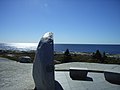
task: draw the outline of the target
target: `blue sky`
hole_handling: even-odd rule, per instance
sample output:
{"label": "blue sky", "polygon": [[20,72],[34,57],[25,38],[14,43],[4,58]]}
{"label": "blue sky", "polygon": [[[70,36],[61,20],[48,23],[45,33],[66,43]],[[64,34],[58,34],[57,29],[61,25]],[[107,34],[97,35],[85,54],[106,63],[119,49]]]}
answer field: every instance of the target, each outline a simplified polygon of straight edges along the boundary
{"label": "blue sky", "polygon": [[0,0],[0,42],[9,42],[13,43],[17,42],[19,43],[34,42],[38,42],[44,33],[49,31],[54,33],[55,44],[56,43],[66,43],[71,44],[69,43],[76,44],[120,44],[120,0]]}

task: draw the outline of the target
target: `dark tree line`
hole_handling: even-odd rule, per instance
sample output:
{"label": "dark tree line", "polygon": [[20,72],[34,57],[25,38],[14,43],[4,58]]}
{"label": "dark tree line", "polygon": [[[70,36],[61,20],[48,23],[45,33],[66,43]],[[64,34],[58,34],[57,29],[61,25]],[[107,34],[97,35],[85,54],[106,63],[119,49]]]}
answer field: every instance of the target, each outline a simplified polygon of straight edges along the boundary
{"label": "dark tree line", "polygon": [[92,57],[94,58],[92,59],[97,59],[98,60],[102,63],[104,63],[104,62],[107,57],[105,52],[104,51],[102,55],[98,49],[95,54],[94,52]]}
{"label": "dark tree line", "polygon": [[64,52],[64,57],[62,61],[64,63],[70,62],[72,59],[71,55],[68,48],[67,50],[66,48],[65,54]]}
{"label": "dark tree line", "polygon": [[[98,50],[97,49],[95,53],[93,53],[92,58],[91,55],[88,59],[90,59],[91,56],[91,61],[92,60],[96,60],[101,63],[104,63],[107,58],[106,53],[104,52],[102,53]],[[68,48],[67,50],[66,48],[66,50],[63,55],[62,63],[73,62],[74,60],[74,58],[72,58],[76,56],[71,55]],[[86,58],[87,59],[87,55]],[[83,59],[83,58],[82,57],[82,59]],[[73,59],[73,60],[72,61],[72,59]]]}

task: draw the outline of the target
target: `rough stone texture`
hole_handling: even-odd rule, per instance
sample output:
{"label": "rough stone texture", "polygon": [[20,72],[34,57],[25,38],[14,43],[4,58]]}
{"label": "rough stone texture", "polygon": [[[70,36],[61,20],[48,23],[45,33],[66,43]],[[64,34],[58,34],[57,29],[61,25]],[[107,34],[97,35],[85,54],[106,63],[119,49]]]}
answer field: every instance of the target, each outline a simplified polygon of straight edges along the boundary
{"label": "rough stone texture", "polygon": [[53,45],[53,38],[52,33],[46,33],[41,39],[37,48],[35,58],[33,65],[33,77],[35,84],[35,88],[36,86],[37,90],[50,90],[48,89],[52,90],[55,90],[55,85],[54,70],[54,64],[53,59],[54,61],[54,56],[53,52],[54,54]]}
{"label": "rough stone texture", "polygon": [[35,86],[34,83],[32,76],[32,70],[33,64],[29,63],[21,63],[14,61],[9,60],[4,58],[0,58],[0,90],[33,90]]}

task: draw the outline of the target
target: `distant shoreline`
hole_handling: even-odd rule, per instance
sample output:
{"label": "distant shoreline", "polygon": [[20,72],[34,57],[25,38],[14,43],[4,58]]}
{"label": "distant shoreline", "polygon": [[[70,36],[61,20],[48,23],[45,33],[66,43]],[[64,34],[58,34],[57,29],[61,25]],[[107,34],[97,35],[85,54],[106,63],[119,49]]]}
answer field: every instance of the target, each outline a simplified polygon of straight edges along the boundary
{"label": "distant shoreline", "polygon": [[[21,50],[1,50],[0,48],[0,53],[6,52],[10,53],[9,52],[21,53],[22,52],[30,53],[28,52],[35,52],[37,50],[25,50],[27,51]],[[80,54],[85,55],[83,54],[90,55],[95,52],[82,52],[74,51],[70,51],[71,54]],[[63,51],[54,51],[54,54],[62,54],[66,51],[65,50]],[[120,53],[116,54],[105,53],[108,55],[120,55]]]}
{"label": "distant shoreline", "polygon": [[[83,52],[88,53],[92,53],[96,51],[96,50],[100,50],[101,52],[105,52],[109,54],[120,54],[120,45],[118,44],[54,44],[54,51],[57,52],[63,52],[67,49],[69,49],[70,52],[77,52],[75,53],[79,52],[78,53],[80,52],[85,53]],[[31,50],[35,51],[37,48],[37,43],[0,43],[0,50],[6,50],[21,51],[33,51]]]}
{"label": "distant shoreline", "polygon": [[[67,44],[70,45],[68,44],[79,45],[120,45],[120,43],[53,43],[56,44]],[[15,43],[14,42],[12,43],[0,42],[0,44],[22,44],[23,43],[24,45],[24,42],[20,43],[19,42]],[[29,43],[31,42],[26,42],[26,44],[34,44],[38,45],[38,43],[31,43],[33,42]]]}
{"label": "distant shoreline", "polygon": [[[19,62],[20,58],[23,57],[29,57],[31,61],[31,64],[34,60],[35,54],[35,50],[26,51],[12,50],[0,50],[0,57],[6,58]],[[82,62],[97,63],[101,63],[101,61],[93,58],[93,52],[89,53],[91,52],[70,52],[71,56],[71,60],[67,60],[67,62]],[[110,54],[106,53],[107,59],[106,58],[105,62],[102,63],[106,64],[120,64],[120,54]],[[64,51],[60,52],[56,52],[55,50],[54,55],[54,59],[56,64],[64,63],[64,53],[65,53]],[[103,53],[100,52],[102,56]]]}

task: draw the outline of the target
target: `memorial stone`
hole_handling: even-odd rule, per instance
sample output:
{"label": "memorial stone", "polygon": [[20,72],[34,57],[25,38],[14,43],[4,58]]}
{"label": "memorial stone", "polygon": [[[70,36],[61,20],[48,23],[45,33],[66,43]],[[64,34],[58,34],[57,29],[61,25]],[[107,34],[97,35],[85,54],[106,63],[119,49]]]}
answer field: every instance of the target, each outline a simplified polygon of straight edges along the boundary
{"label": "memorial stone", "polygon": [[53,62],[54,58],[54,53],[53,34],[50,32],[46,32],[48,33],[45,33],[43,37],[41,39],[37,48],[35,57],[33,65],[33,77],[35,84],[35,89],[40,90],[55,90],[55,85],[54,70],[54,60]]}

